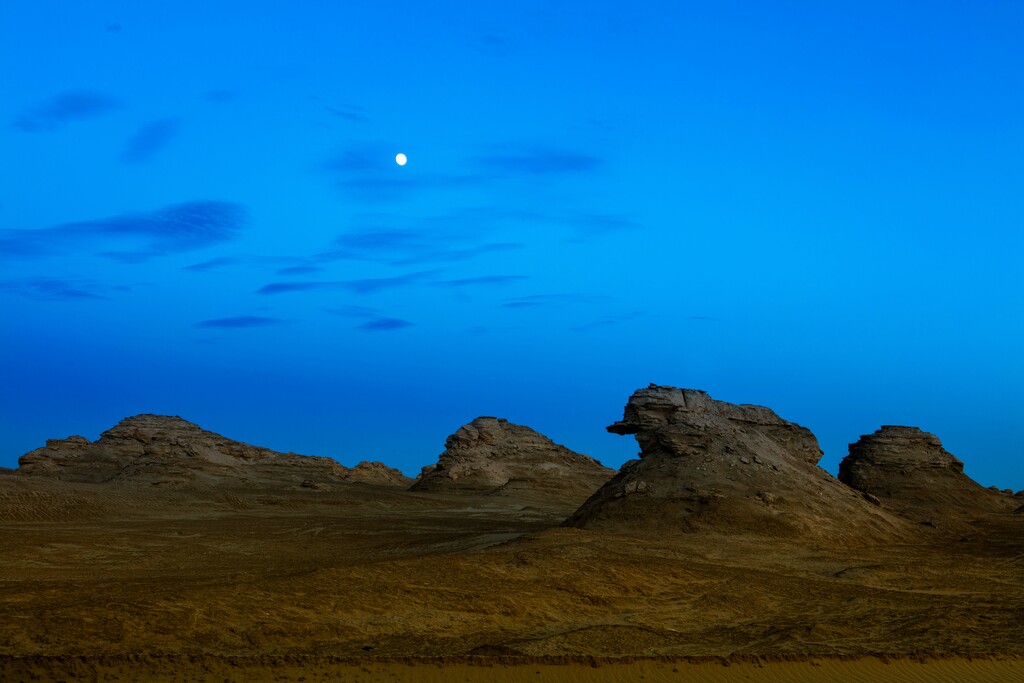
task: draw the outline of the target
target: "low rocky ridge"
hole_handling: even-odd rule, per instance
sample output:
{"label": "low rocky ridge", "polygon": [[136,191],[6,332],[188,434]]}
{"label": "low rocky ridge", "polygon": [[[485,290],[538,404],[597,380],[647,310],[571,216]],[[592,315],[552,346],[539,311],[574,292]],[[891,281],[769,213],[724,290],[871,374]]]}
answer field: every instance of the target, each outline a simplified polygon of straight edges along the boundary
{"label": "low rocky ridge", "polygon": [[635,392],[629,400],[622,420],[606,428],[614,434],[634,434],[641,448],[640,459],[628,462],[566,521],[569,526],[626,532],[637,527],[671,533],[705,530],[725,533],[765,535],[783,538],[809,538],[822,543],[884,542],[909,535],[914,530],[906,521],[882,509],[817,466],[822,453],[814,435],[804,427],[782,419],[766,407],[718,402],[702,391],[653,385]]}
{"label": "low rocky ridge", "polygon": [[872,434],[861,436],[859,440],[849,446],[849,455],[840,463],[838,476],[842,482],[881,501],[882,505],[920,523],[937,526],[947,525],[955,520],[963,520],[992,513],[1011,511],[1021,502],[1010,490],[1002,491],[985,488],[963,473],[964,463],[943,448],[941,441],[934,435],[914,427],[885,425]]}
{"label": "low rocky ridge", "polygon": [[43,477],[69,482],[92,483],[139,483],[170,487],[297,487],[328,489],[347,480],[380,483],[384,479],[402,477],[397,470],[367,463],[349,470],[330,458],[278,452],[225,438],[178,417],[144,414],[124,419],[94,442],[80,436],[48,440],[45,446],[23,455],[19,460],[18,476]]}
{"label": "low rocky ridge", "polygon": [[416,491],[433,491],[504,494],[535,496],[578,505],[613,475],[615,470],[604,467],[596,460],[555,443],[532,429],[496,417],[478,417],[458,430],[446,439],[446,448],[435,465],[427,466],[410,489]]}

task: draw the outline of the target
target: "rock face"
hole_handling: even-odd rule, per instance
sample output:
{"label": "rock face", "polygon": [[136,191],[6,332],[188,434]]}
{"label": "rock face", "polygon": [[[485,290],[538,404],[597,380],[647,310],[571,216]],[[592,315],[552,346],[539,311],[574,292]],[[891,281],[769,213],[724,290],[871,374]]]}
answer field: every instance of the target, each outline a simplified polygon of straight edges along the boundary
{"label": "rock face", "polygon": [[172,487],[236,486],[329,488],[345,479],[362,480],[371,467],[349,470],[330,458],[281,453],[225,438],[178,417],[144,414],[124,419],[94,443],[80,436],[48,440],[45,447],[29,452],[19,459],[18,476],[48,477],[64,481],[91,483],[140,483]]}
{"label": "rock face", "polygon": [[416,491],[436,491],[534,495],[557,501],[579,504],[611,477],[614,472],[588,456],[571,451],[533,430],[495,417],[478,417],[458,430],[446,439],[446,449],[440,456],[437,464],[425,467],[410,489]]}
{"label": "rock face", "polygon": [[963,473],[964,463],[944,449],[940,440],[934,435],[913,427],[885,425],[872,434],[861,436],[859,440],[849,446],[849,454],[839,465],[839,479],[847,485],[878,498],[886,506],[918,522],[937,524],[941,520],[961,519],[996,512],[1013,510],[1014,504],[1013,495],[994,489],[986,489]]}
{"label": "rock face", "polygon": [[570,517],[566,525],[625,532],[639,528],[666,533],[706,530],[716,532],[811,538],[826,542],[885,541],[909,532],[909,526],[844,485],[816,465],[822,453],[810,430],[782,419],[766,407],[718,402],[702,391],[652,385],[631,395],[622,420],[606,428],[614,434],[634,434],[641,448],[640,459],[629,462]]}

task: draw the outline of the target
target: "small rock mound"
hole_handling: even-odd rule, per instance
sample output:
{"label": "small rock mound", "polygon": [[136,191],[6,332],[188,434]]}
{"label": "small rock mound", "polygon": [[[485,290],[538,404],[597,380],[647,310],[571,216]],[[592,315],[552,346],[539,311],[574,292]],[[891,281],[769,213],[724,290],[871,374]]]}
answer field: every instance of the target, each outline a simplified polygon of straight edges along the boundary
{"label": "small rock mound", "polygon": [[779,417],[766,407],[718,402],[703,391],[652,385],[631,395],[622,420],[606,428],[614,434],[634,434],[641,448],[640,459],[630,461],[567,520],[569,526],[624,532],[644,531],[661,533],[707,531],[791,538],[811,538],[824,543],[886,541],[910,532],[907,523],[881,509],[815,465],[822,455],[816,439],[808,429]]}
{"label": "small rock mound", "polygon": [[107,482],[142,483],[171,487],[196,486],[301,486],[305,481],[326,485],[340,480],[347,470],[332,459],[278,452],[225,438],[178,417],[146,414],[124,419],[94,442],[80,436],[48,440],[46,446],[27,453],[19,459],[18,475],[48,477],[68,482],[101,483]]}
{"label": "small rock mound", "polygon": [[388,466],[380,462],[372,461],[361,461],[354,467],[347,470],[342,476],[345,480],[383,486],[394,486],[406,488],[412,483],[413,479],[404,475],[400,470]]}
{"label": "small rock mound", "polygon": [[614,471],[601,465],[598,461],[557,444],[532,429],[493,417],[478,417],[458,430],[446,439],[446,448],[435,465],[425,467],[410,489],[416,491],[435,491],[534,495],[577,505],[612,476]]}
{"label": "small rock mound", "polygon": [[983,487],[963,473],[964,463],[943,448],[941,441],[934,435],[914,427],[885,425],[872,434],[861,436],[859,440],[849,446],[849,454],[839,465],[839,479],[851,487],[878,498],[886,506],[918,522],[939,525],[940,520],[950,520],[1012,510],[1014,503],[1012,494]]}

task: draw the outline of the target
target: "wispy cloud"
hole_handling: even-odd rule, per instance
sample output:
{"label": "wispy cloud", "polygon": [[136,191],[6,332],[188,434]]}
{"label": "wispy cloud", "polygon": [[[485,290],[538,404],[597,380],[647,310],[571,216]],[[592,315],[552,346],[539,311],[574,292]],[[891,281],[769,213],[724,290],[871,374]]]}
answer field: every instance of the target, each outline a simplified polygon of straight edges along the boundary
{"label": "wispy cloud", "polygon": [[379,318],[384,317],[383,312],[378,309],[354,305],[343,305],[345,306],[327,307],[324,310],[332,314],[344,317],[361,318]]}
{"label": "wispy cloud", "polygon": [[529,276],[511,275],[490,275],[444,280],[433,280],[441,271],[422,271],[389,277],[369,278],[339,281],[295,281],[270,283],[258,289],[257,294],[271,295],[322,290],[347,290],[357,294],[372,294],[380,291],[421,284],[450,288],[460,288],[484,286],[500,286],[527,279]]}
{"label": "wispy cloud", "polygon": [[586,331],[598,328],[618,325],[633,320],[643,315],[639,312],[632,312],[630,313],[605,315],[595,320],[569,328],[574,331]]}
{"label": "wispy cloud", "polygon": [[141,163],[149,161],[177,135],[180,127],[180,119],[171,117],[154,121],[139,128],[126,145],[120,157],[124,163]]}
{"label": "wispy cloud", "polygon": [[67,301],[102,300],[110,298],[96,292],[99,287],[94,281],[71,278],[41,277],[32,277],[5,281],[0,282],[0,292],[8,292],[29,298],[44,301]]}
{"label": "wispy cloud", "polygon": [[386,262],[395,265],[408,265],[450,262],[471,259],[484,254],[522,248],[524,244],[509,242],[496,242],[480,244],[473,244],[472,240],[459,235],[437,231],[378,228],[364,228],[339,235],[332,244],[330,250],[316,256],[322,260],[348,259]]}
{"label": "wispy cloud", "polygon": [[334,281],[309,281],[307,282],[276,282],[267,284],[255,291],[259,294],[268,295],[330,289],[341,289],[345,283]]}
{"label": "wispy cloud", "polygon": [[234,329],[240,329],[271,326],[280,324],[286,321],[277,318],[257,316],[237,316],[224,318],[206,320],[194,323],[194,327],[207,328]]}
{"label": "wispy cloud", "polygon": [[514,275],[488,275],[486,276],[480,276],[440,281],[432,283],[438,286],[456,288],[479,286],[501,286],[529,279],[528,276]]}
{"label": "wispy cloud", "polygon": [[408,165],[400,167],[394,161],[396,150],[391,146],[378,144],[353,147],[342,150],[320,165],[319,169],[330,177],[338,190],[354,199],[371,202],[381,202],[398,200],[418,191],[466,187],[484,181],[479,173],[446,173],[427,170],[418,166],[416,157],[410,154]]}
{"label": "wispy cloud", "polygon": [[182,270],[194,272],[204,272],[230,266],[236,265],[240,263],[240,259],[233,257],[217,257],[205,261],[183,267]]}
{"label": "wispy cloud", "polygon": [[121,107],[121,103],[114,97],[94,91],[69,91],[58,95],[23,112],[15,118],[13,124],[15,128],[27,132],[37,132],[54,130],[72,122],[98,117]]}
{"label": "wispy cloud", "polygon": [[598,303],[609,300],[610,297],[602,295],[570,294],[540,294],[513,298],[505,301],[501,307],[512,309],[520,309],[546,307],[561,304],[587,304]]}
{"label": "wispy cloud", "polygon": [[316,266],[303,266],[293,266],[282,268],[277,270],[276,273],[280,275],[291,276],[297,276],[313,274],[324,271],[324,268]]}
{"label": "wispy cloud", "polygon": [[0,230],[0,256],[37,257],[77,250],[114,246],[112,250],[102,251],[98,254],[124,262],[141,262],[162,254],[189,251],[234,239],[246,223],[246,211],[241,205],[229,202],[200,200],[167,206],[156,211],[122,214],[101,219],[62,224],[43,229],[29,230]]}
{"label": "wispy cloud", "polygon": [[472,37],[471,44],[472,48],[482,54],[501,57],[507,56],[516,50],[516,44],[499,25],[483,27],[479,34]]}
{"label": "wispy cloud", "polygon": [[414,325],[414,323],[401,319],[393,318],[378,318],[367,322],[357,326],[356,329],[371,331],[393,331],[409,327]]}
{"label": "wispy cloud", "polygon": [[478,157],[475,161],[478,167],[485,171],[505,175],[559,175],[589,172],[601,166],[603,160],[595,156],[569,150],[559,149],[535,148],[504,153],[494,154]]}
{"label": "wispy cloud", "polygon": [[320,169],[333,177],[338,188],[357,199],[372,201],[387,201],[401,198],[415,191],[462,188],[504,181],[518,177],[551,178],[592,172],[603,164],[603,158],[567,149],[521,146],[477,157],[461,164],[457,173],[446,173],[435,170],[427,171],[417,167],[415,158],[411,157],[407,167],[398,167],[393,161],[395,150],[385,145],[372,145],[345,149],[323,163]]}
{"label": "wispy cloud", "polygon": [[426,272],[411,273],[393,277],[360,279],[343,282],[343,286],[358,294],[366,294],[410,285],[422,282],[438,271],[424,271]]}

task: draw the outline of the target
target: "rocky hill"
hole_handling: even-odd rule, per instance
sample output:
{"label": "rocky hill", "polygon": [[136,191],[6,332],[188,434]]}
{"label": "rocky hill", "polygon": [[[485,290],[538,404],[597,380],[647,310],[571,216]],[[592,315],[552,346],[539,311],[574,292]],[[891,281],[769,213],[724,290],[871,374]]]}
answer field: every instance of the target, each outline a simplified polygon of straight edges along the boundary
{"label": "rocky hill", "polygon": [[964,463],[947,451],[937,437],[916,427],[885,425],[872,434],[862,436],[849,447],[849,455],[840,463],[839,478],[842,482],[879,500],[881,504],[917,522],[935,526],[947,525],[955,520],[964,520],[995,512],[1012,511],[1020,502],[1020,498],[1014,498],[1012,492],[986,489],[963,473]]}
{"label": "rocky hill", "polygon": [[783,538],[809,538],[823,543],[882,542],[911,533],[906,521],[882,509],[817,466],[822,451],[810,430],[781,418],[766,407],[718,402],[702,391],[653,385],[635,392],[629,400],[622,420],[606,428],[612,433],[635,436],[641,448],[640,459],[628,462],[565,523],[571,526],[627,532],[638,527],[667,533],[705,530],[724,533],[765,535]]}
{"label": "rocky hill", "polygon": [[438,491],[533,496],[578,505],[613,475],[614,471],[601,465],[598,461],[557,444],[532,429],[496,417],[478,417],[448,437],[445,450],[436,464],[426,467],[410,489],[416,491]]}
{"label": "rocky hill", "polygon": [[278,452],[229,439],[200,427],[179,417],[144,414],[124,419],[94,442],[80,436],[48,440],[45,446],[20,457],[17,476],[50,478],[68,482],[129,484],[138,483],[168,487],[288,487],[325,488],[347,481],[385,482],[402,485],[408,480],[397,471],[378,464],[363,463],[360,467],[349,469],[329,458]]}

